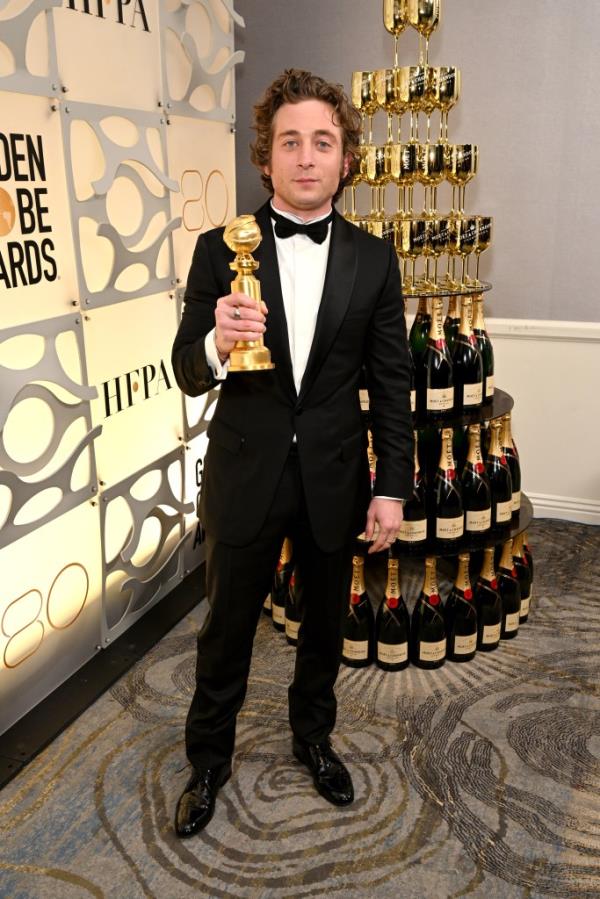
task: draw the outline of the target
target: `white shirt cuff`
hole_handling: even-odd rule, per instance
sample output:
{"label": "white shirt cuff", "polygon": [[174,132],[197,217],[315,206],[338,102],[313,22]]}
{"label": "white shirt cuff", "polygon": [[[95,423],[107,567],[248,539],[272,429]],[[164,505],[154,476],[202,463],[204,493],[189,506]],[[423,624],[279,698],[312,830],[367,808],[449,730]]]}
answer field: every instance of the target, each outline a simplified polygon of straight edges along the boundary
{"label": "white shirt cuff", "polygon": [[377,498],[386,499],[402,502],[406,502],[407,501],[403,498],[384,496],[379,495],[375,494],[373,498]]}
{"label": "white shirt cuff", "polygon": [[216,329],[214,328],[205,336],[205,352],[206,358],[215,379],[220,381],[226,378],[229,366],[229,358],[225,363],[221,363],[216,346]]}

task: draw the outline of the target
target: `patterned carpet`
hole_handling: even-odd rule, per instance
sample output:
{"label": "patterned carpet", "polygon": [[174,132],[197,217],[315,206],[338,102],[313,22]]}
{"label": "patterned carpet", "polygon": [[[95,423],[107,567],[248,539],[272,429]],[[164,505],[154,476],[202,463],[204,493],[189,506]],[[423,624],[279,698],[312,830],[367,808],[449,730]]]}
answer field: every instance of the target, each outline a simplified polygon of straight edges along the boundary
{"label": "patterned carpet", "polygon": [[[0,897],[8,899],[93,897],[177,899],[199,896],[253,899],[338,896],[342,899],[452,897],[600,898],[600,690],[598,650],[600,639],[599,528],[539,520],[529,531],[536,559],[535,606],[517,638],[463,666],[448,664],[435,672],[411,668],[393,675],[376,669],[342,670],[339,682],[339,718],[335,744],[353,772],[357,799],[348,809],[334,809],[316,794],[303,768],[291,757],[285,693],[293,665],[293,651],[263,616],[258,632],[249,693],[240,719],[233,777],[220,794],[216,814],[207,831],[186,843],[174,839],[171,822],[175,801],[188,776],[183,748],[183,726],[193,680],[195,635],[204,607],[189,615],[0,794]],[[418,589],[417,575],[405,572],[404,585],[410,607]]]}

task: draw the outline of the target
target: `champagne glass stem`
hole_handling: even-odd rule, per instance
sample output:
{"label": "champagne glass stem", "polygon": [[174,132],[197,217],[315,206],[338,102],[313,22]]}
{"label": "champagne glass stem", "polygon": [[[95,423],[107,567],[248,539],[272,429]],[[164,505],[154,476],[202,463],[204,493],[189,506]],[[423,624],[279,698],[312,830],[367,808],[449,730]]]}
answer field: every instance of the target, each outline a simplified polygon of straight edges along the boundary
{"label": "champagne glass stem", "polygon": [[481,253],[477,254],[476,265],[476,285],[480,287],[479,274],[479,266]]}
{"label": "champagne glass stem", "polygon": [[401,143],[401,113],[397,114],[397,143]]}
{"label": "champagne glass stem", "polygon": [[401,186],[397,184],[397,201],[396,205],[397,205],[396,213],[398,216],[401,212]]}
{"label": "champagne glass stem", "polygon": [[371,188],[371,205],[370,216],[375,217],[377,212],[376,203],[376,192],[377,188],[373,185]]}
{"label": "champagne glass stem", "polygon": [[354,219],[356,217],[356,186],[353,184],[351,187],[351,213]]}
{"label": "champagne glass stem", "polygon": [[432,201],[431,212],[434,216],[435,215],[437,211],[437,186],[432,187]]}
{"label": "champagne glass stem", "polygon": [[392,119],[392,115],[389,111],[387,114],[387,143],[393,143]]}
{"label": "champagne glass stem", "polygon": [[421,66],[425,64],[425,60],[423,46],[423,37],[421,33],[419,33],[419,63]]}
{"label": "champagne glass stem", "polygon": [[428,35],[425,39],[425,44],[424,65],[428,65],[429,43],[429,37]]}
{"label": "champagne glass stem", "polygon": [[415,287],[416,283],[416,257],[413,256],[412,261],[412,284],[413,288]]}
{"label": "champagne glass stem", "polygon": [[464,286],[466,283],[465,279],[466,271],[466,264],[467,260],[466,256],[462,256],[461,278],[461,286]]}
{"label": "champagne glass stem", "polygon": [[426,184],[424,187],[423,202],[423,214],[425,215],[427,212],[427,201],[429,188]]}
{"label": "champagne glass stem", "polygon": [[397,68],[398,66],[398,39],[399,35],[395,33],[394,38],[394,67]]}
{"label": "champagne glass stem", "polygon": [[459,188],[459,209],[460,213],[464,213],[465,203],[465,199],[466,185]]}
{"label": "champagne glass stem", "polygon": [[434,261],[434,267],[433,284],[434,288],[438,288],[438,256],[435,256]]}
{"label": "champagne glass stem", "polygon": [[414,186],[410,185],[408,190],[409,200],[409,207],[408,211],[412,216],[413,208],[413,202]]}
{"label": "champagne glass stem", "polygon": [[427,116],[427,143],[430,143],[430,121],[431,117],[429,113]]}
{"label": "champagne glass stem", "polygon": [[345,187],[343,191],[343,208],[342,213],[344,218],[346,218],[347,214],[347,188]]}
{"label": "champagne glass stem", "polygon": [[456,187],[454,184],[452,187],[452,207],[451,211],[453,215],[454,214],[456,213],[455,203],[456,195]]}
{"label": "champagne glass stem", "polygon": [[372,145],[372,127],[373,115],[369,113],[368,118],[368,143]]}

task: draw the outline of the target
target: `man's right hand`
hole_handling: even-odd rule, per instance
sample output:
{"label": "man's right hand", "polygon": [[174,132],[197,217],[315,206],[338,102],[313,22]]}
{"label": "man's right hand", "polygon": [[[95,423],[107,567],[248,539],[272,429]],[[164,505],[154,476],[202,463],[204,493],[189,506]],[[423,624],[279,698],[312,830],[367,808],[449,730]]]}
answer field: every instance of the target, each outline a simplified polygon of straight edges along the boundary
{"label": "man's right hand", "polygon": [[232,349],[237,341],[254,341],[263,335],[266,329],[266,315],[268,310],[264,302],[260,301],[260,311],[255,300],[242,293],[234,293],[218,299],[215,311],[215,324],[216,328],[215,339],[216,348],[222,363],[226,361]]}

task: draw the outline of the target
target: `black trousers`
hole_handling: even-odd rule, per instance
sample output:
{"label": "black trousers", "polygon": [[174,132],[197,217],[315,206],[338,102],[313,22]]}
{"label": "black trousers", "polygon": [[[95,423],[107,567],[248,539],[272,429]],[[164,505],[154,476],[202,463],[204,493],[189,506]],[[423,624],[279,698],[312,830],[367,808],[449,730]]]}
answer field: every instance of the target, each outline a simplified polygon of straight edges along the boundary
{"label": "black trousers", "polygon": [[351,577],[352,541],[334,553],[322,553],[313,539],[307,515],[297,454],[294,446],[288,459],[269,514],[259,537],[249,546],[235,547],[218,542],[206,531],[206,568],[209,611],[197,639],[196,689],[187,718],[186,745],[188,758],[194,767],[212,767],[229,761],[234,750],[236,719],[245,697],[254,636],[265,598],[269,592],[284,537],[289,536],[293,542],[294,558],[303,587],[303,616],[299,633],[294,675],[289,690],[289,718],[293,733],[307,742],[316,743],[327,739],[335,724],[336,704],[334,689],[341,658],[343,619],[346,613]]}

